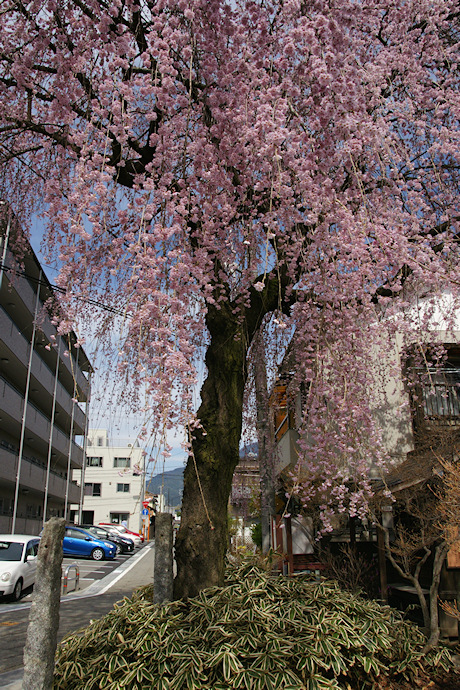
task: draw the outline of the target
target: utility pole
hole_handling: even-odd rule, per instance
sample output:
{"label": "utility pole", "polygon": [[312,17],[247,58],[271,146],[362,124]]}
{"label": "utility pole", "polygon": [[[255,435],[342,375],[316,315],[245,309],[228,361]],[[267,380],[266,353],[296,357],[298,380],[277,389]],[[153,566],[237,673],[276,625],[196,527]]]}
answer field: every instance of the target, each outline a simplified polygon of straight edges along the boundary
{"label": "utility pole", "polygon": [[262,337],[259,332],[255,345],[258,350],[254,359],[254,370],[257,420],[257,430],[261,499],[262,553],[268,553],[271,545],[271,537],[272,521],[275,514],[275,498],[274,479],[273,446],[270,436],[269,413],[270,415],[268,393],[266,363]]}
{"label": "utility pole", "polygon": [[89,424],[89,413],[91,394],[91,371],[89,375],[88,388],[88,395],[86,405],[86,416],[85,431],[83,447],[83,461],[81,471],[80,503],[78,513],[78,525],[83,523],[82,516],[84,496],[84,485],[86,466],[87,459],[86,455],[87,451],[87,444]]}

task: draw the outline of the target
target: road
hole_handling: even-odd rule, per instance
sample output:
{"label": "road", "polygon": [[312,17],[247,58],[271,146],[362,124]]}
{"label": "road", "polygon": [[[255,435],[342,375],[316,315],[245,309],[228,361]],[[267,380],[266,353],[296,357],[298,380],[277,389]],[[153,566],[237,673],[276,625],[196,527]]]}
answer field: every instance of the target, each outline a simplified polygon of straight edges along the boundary
{"label": "road", "polygon": [[[63,576],[68,566],[77,565],[79,572],[79,591],[85,589],[94,582],[103,578],[135,554],[136,554],[139,548],[135,548],[130,554],[121,554],[112,560],[95,561],[90,559],[75,557],[64,557],[62,566]],[[8,609],[17,606],[18,602],[13,601],[7,597],[0,597],[0,612]],[[71,568],[68,573],[67,588],[67,594],[75,590],[75,569]],[[32,600],[32,588],[30,587],[24,591],[19,603],[30,603]]]}

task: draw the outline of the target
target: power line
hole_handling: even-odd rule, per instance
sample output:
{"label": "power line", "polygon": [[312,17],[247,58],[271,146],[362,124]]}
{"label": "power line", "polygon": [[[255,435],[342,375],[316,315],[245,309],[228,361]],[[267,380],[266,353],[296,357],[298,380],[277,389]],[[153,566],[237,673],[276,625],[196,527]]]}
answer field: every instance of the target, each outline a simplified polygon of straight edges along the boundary
{"label": "power line", "polygon": [[[14,268],[0,262],[0,269],[7,272],[15,273],[24,277],[35,284],[46,287],[52,291],[62,294],[67,295],[67,289],[56,285],[31,275],[24,271]],[[126,316],[126,312],[117,309],[92,298],[75,296],[75,299],[99,308],[110,313],[121,316]]]}

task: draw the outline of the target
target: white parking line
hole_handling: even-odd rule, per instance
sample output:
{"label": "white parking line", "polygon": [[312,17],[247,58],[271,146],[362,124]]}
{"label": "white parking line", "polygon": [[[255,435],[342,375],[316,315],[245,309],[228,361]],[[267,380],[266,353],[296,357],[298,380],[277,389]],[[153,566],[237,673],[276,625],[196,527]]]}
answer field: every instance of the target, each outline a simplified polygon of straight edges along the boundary
{"label": "white parking line", "polygon": [[[95,568],[103,570],[104,569],[111,568],[111,566],[103,566],[94,564],[92,565],[86,564],[82,564],[76,563],[78,564],[71,564],[73,565],[77,565],[77,566],[80,571],[84,570],[88,571],[96,569]],[[64,564],[63,567],[67,567],[67,564]]]}
{"label": "white parking line", "polygon": [[[104,564],[98,563],[97,567],[104,568],[111,568],[112,566],[112,564]],[[94,564],[93,565],[94,567]]]}

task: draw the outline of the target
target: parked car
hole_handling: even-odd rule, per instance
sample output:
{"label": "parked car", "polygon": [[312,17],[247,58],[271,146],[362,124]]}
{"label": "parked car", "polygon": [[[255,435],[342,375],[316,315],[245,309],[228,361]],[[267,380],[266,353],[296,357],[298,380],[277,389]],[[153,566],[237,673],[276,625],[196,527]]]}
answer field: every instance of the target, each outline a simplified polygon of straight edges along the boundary
{"label": "parked car", "polygon": [[74,526],[66,526],[65,535],[63,541],[63,555],[84,556],[89,557],[95,560],[112,559],[116,557],[116,545],[111,541],[99,539],[88,531]]}
{"label": "parked car", "polygon": [[134,551],[134,541],[128,537],[124,536],[109,528],[103,528],[99,526],[83,524],[77,526],[84,529],[100,539],[113,542],[117,548],[117,555],[120,553],[128,553]]}
{"label": "parked car", "polygon": [[98,526],[102,527],[107,528],[113,529],[122,535],[127,537],[133,540],[135,545],[138,546],[144,541],[144,537],[138,533],[132,531],[120,524],[100,522]]}
{"label": "parked car", "polygon": [[40,538],[32,535],[22,535],[0,534],[0,595],[5,596],[12,596],[15,600],[19,600],[24,589],[33,585],[35,581],[36,567],[36,563]]}

